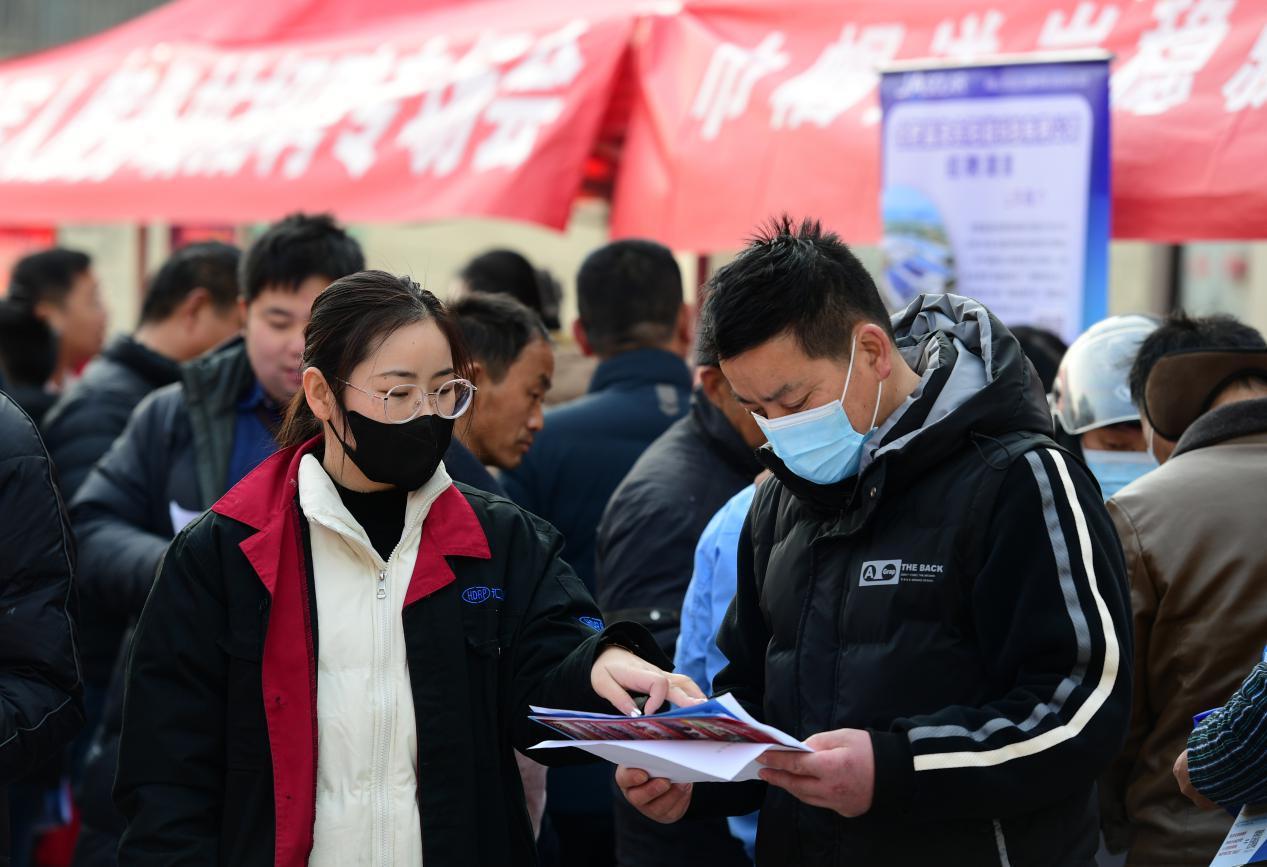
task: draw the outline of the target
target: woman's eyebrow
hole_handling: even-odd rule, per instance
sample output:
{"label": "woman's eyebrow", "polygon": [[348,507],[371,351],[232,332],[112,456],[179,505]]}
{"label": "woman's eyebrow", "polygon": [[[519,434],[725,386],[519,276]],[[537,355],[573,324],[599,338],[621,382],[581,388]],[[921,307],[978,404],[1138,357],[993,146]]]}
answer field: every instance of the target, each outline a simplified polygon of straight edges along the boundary
{"label": "woman's eyebrow", "polygon": [[409,379],[416,378],[416,373],[412,371],[398,370],[390,370],[375,374],[375,377],[385,377],[404,378]]}
{"label": "woman's eyebrow", "polygon": [[431,379],[437,378],[441,376],[447,376],[455,374],[455,370],[452,366],[447,368],[436,372],[437,373],[432,374]]}

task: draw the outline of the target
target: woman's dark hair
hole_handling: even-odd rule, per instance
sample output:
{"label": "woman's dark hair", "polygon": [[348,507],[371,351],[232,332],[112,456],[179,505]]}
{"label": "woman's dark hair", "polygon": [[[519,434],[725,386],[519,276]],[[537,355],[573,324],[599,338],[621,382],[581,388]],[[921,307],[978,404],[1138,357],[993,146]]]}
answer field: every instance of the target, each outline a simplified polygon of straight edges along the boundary
{"label": "woman's dark hair", "polygon": [[[314,367],[323,374],[336,400],[342,405],[347,380],[358,365],[376,351],[388,337],[401,327],[432,319],[448,341],[457,377],[470,378],[470,361],[460,331],[442,302],[407,276],[397,276],[382,271],[370,270],[352,274],[336,280],[316,297],[305,333],[303,368]],[[312,414],[302,387],[294,396],[288,408],[278,439],[282,448],[298,445],[321,433],[321,422]]]}

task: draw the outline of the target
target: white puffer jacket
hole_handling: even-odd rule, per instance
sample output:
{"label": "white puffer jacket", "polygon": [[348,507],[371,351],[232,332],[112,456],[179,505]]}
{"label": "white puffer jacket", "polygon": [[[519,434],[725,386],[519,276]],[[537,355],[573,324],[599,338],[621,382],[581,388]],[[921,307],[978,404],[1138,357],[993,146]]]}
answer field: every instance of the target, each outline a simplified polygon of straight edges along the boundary
{"label": "white puffer jacket", "polygon": [[386,563],[376,551],[364,529],[346,509],[332,481],[313,454],[303,457],[298,474],[299,501],[309,524],[320,637],[317,680],[318,745],[314,842],[309,861],[311,867],[346,867],[353,865],[416,867],[423,864],[421,828],[417,797],[417,741],[401,614],[424,523],[432,503],[452,483],[443,465],[423,488],[409,494],[402,538]]}

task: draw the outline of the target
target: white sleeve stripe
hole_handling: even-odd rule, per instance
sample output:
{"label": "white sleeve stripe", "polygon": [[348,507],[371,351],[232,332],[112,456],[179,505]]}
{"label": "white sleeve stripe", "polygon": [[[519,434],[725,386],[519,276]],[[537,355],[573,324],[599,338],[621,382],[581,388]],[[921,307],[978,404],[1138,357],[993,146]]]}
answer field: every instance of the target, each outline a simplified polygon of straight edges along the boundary
{"label": "white sleeve stripe", "polygon": [[1120,669],[1120,648],[1112,618],[1098,586],[1089,531],[1063,456],[1059,452],[1051,451],[1076,527],[1080,553],[1102,628],[1105,646],[1104,661],[1099,683],[1068,722],[1027,740],[990,750],[918,755],[914,760],[915,771],[997,766],[1009,761],[1034,755],[1078,736],[1111,695]]}

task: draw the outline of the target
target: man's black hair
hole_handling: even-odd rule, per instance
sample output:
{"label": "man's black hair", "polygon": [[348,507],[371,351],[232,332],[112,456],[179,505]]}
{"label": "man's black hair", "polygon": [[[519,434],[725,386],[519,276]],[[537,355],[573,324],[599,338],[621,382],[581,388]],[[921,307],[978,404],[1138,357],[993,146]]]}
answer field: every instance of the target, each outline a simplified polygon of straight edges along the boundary
{"label": "man's black hair", "polygon": [[151,278],[143,300],[140,319],[142,323],[159,322],[169,318],[194,289],[203,288],[208,292],[212,305],[218,310],[224,311],[236,304],[239,296],[238,274],[241,252],[237,247],[222,242],[211,241],[190,244],[175,251]]}
{"label": "man's black hair", "polygon": [[268,228],[250,247],[241,261],[239,281],[242,295],[249,304],[266,289],[285,289],[295,291],[306,279],[319,277],[332,281],[365,269],[365,261],[360,245],[328,214],[312,215],[297,213],[288,216]]}
{"label": "man's black hair", "polygon": [[698,354],[704,358],[731,359],[785,333],[792,335],[809,358],[848,357],[852,329],[861,321],[879,325],[893,338],[890,318],[873,279],[854,254],[835,233],[825,232],[818,221],[807,219],[798,224],[786,214],[765,227],[733,261],[719,270],[710,280],[701,316]]}
{"label": "man's black hair", "polygon": [[1129,383],[1132,402],[1138,407],[1143,407],[1145,388],[1149,375],[1158,361],[1164,356],[1177,351],[1236,349],[1267,349],[1267,343],[1260,332],[1229,315],[1216,315],[1204,317],[1192,317],[1181,311],[1167,316],[1159,327],[1142,342],[1130,370]]}
{"label": "man's black hair", "polygon": [[1059,336],[1047,330],[1032,326],[1021,325],[1010,328],[1011,332],[1021,345],[1023,351],[1036,370],[1046,393],[1051,393],[1062,359],[1069,348]]}
{"label": "man's black hair", "polygon": [[500,382],[527,345],[537,339],[549,341],[549,334],[539,315],[531,309],[508,295],[472,292],[449,305],[449,311],[461,332],[472,360],[481,364],[494,382]]}
{"label": "man's black hair", "polygon": [[11,272],[8,296],[10,300],[33,310],[39,303],[46,302],[61,305],[72,289],[76,278],[91,268],[92,260],[86,253],[65,248],[53,248],[25,256],[16,262]]}
{"label": "man's black hair", "polygon": [[672,339],[683,303],[682,275],[676,260],[668,248],[653,241],[632,239],[612,242],[590,253],[582,263],[577,278],[579,316],[592,350],[599,356],[609,356],[635,349],[660,347]]}
{"label": "man's black hair", "polygon": [[0,369],[6,382],[12,386],[41,387],[53,376],[58,364],[58,342],[51,328],[45,320],[34,315],[23,303],[7,299],[0,300]]}
{"label": "man's black hair", "polygon": [[541,301],[536,282],[536,273],[529,261],[519,253],[508,249],[495,249],[483,253],[470,260],[459,274],[470,292],[508,295],[540,314],[541,310]]}

